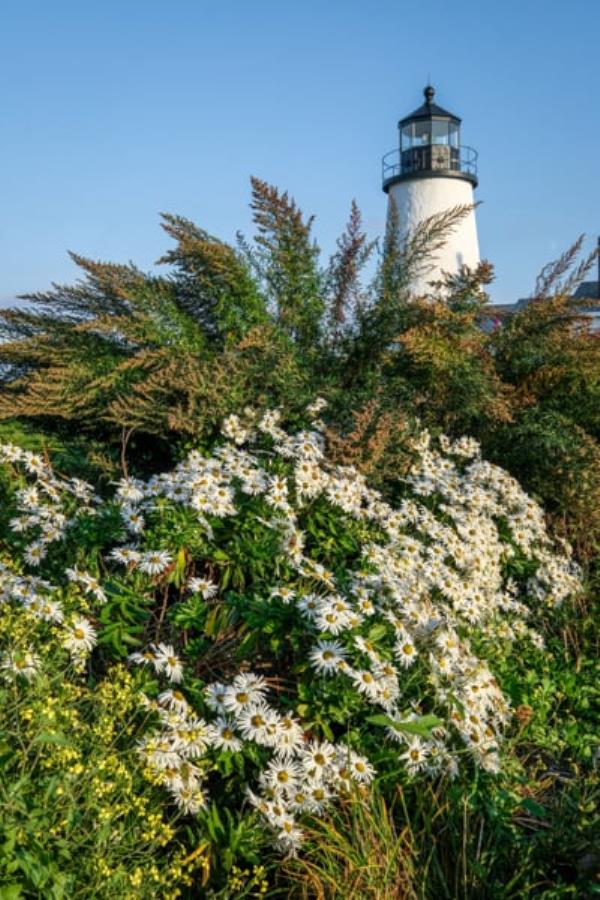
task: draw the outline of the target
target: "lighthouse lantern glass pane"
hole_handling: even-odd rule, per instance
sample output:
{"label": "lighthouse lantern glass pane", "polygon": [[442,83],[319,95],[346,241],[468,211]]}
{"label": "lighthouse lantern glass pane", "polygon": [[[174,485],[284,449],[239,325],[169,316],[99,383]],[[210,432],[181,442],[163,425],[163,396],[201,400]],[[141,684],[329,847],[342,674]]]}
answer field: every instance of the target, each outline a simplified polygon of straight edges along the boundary
{"label": "lighthouse lantern glass pane", "polygon": [[415,123],[415,145],[417,146],[429,144],[431,143],[431,120],[426,120],[424,121]]}
{"label": "lighthouse lantern glass pane", "polygon": [[449,131],[450,145],[454,147],[459,147],[459,126],[453,123],[449,123]]}
{"label": "lighthouse lantern glass pane", "polygon": [[442,144],[447,145],[449,142],[449,121],[440,121],[434,120],[432,123],[432,144]]}
{"label": "lighthouse lantern glass pane", "polygon": [[413,138],[413,132],[414,124],[410,123],[402,128],[401,137],[402,143],[401,145],[403,150],[411,149],[414,145]]}

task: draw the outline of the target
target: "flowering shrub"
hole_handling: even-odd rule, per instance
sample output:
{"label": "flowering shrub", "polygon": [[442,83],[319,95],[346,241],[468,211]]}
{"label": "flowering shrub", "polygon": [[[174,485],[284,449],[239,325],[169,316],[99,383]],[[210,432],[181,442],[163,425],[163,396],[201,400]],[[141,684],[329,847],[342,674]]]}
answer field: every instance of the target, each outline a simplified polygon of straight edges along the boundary
{"label": "flowering shrub", "polygon": [[[492,671],[494,654],[527,644],[530,653],[541,648],[539,609],[557,605],[580,589],[579,575],[566,546],[555,547],[547,534],[541,509],[506,472],[481,460],[477,443],[469,439],[433,441],[425,432],[414,448],[417,460],[403,486],[404,498],[394,509],[355,470],[328,464],[318,401],[309,410],[311,429],[290,435],[281,428],[278,412],[229,417],[223,424],[223,442],[208,451],[193,450],[174,470],[143,480],[123,478],[109,498],[100,497],[89,483],[58,477],[44,459],[7,444],[0,451],[17,484],[2,574],[2,599],[21,608],[60,643],[70,672],[101,671],[112,656],[128,656],[144,688],[140,701],[149,722],[137,749],[149,780],[163,787],[184,814],[203,814],[211,798],[238,808],[245,802],[259,811],[283,851],[292,853],[302,841],[302,814],[318,815],[339,795],[368,784],[378,772],[394,778],[455,775],[463,763],[496,773],[501,765],[502,734],[510,720],[510,705]],[[38,644],[25,632],[2,652],[2,678],[33,684],[40,667]]]}
{"label": "flowering shrub", "polygon": [[[26,606],[4,606],[0,622],[0,645],[5,648],[0,686],[0,756],[3,774],[0,780],[0,896],[10,898],[33,896],[59,899],[77,896],[113,896],[134,900],[178,897],[185,886],[191,884],[203,861],[189,858],[189,851],[177,838],[177,811],[161,808],[157,789],[147,782],[135,743],[146,727],[136,676],[121,665],[112,666],[109,676],[90,686],[65,665],[68,650],[61,647],[59,630],[54,636],[41,617],[34,621]],[[3,591],[19,587],[4,570]]]}

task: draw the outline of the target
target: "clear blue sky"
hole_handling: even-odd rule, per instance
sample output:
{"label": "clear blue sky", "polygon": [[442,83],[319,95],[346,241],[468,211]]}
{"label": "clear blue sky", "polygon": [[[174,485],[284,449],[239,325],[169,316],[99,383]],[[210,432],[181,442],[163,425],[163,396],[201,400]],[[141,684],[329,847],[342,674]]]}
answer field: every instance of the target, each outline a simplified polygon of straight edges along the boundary
{"label": "clear blue sky", "polygon": [[428,72],[437,91],[436,100],[464,118],[462,140],[480,153],[479,232],[482,254],[495,263],[498,275],[492,298],[505,303],[530,292],[537,271],[584,231],[590,250],[600,229],[599,0],[514,0],[449,3],[433,0],[368,3],[364,0],[217,2],[198,0],[77,0],[5,0],[0,15],[0,304],[6,305],[16,294],[48,287],[51,281],[72,281],[78,272],[66,255],[67,248],[98,259],[130,260],[148,269],[169,244],[158,224],[159,210],[183,214],[224,239],[233,239],[237,228],[249,232],[249,177],[252,173],[290,191],[305,211],[316,213],[315,234],[328,255],[355,196],[372,236],[382,233],[386,199],[380,188],[380,156],[397,144],[396,120],[419,104]]}

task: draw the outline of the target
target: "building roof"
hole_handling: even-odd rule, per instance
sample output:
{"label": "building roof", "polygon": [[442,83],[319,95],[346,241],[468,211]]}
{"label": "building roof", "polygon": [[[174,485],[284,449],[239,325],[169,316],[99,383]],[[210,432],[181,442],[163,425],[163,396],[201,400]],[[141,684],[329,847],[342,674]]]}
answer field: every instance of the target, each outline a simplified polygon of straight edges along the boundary
{"label": "building roof", "polygon": [[573,296],[576,298],[589,299],[600,299],[600,281],[587,281],[581,283],[576,290]]}
{"label": "building roof", "polygon": [[424,88],[425,102],[412,113],[400,120],[400,126],[408,122],[414,120],[420,120],[434,118],[445,118],[450,119],[460,125],[461,119],[433,102],[435,91],[433,87],[429,85]]}
{"label": "building roof", "polygon": [[[592,301],[600,298],[600,282],[594,281],[582,282],[570,299],[581,301],[577,305],[576,309],[578,313],[585,314],[596,315],[600,314],[600,306],[594,303],[586,304],[586,300]],[[505,318],[525,308],[535,299],[533,297],[522,298],[512,304],[487,304],[484,311],[491,317],[495,317],[501,319]]]}

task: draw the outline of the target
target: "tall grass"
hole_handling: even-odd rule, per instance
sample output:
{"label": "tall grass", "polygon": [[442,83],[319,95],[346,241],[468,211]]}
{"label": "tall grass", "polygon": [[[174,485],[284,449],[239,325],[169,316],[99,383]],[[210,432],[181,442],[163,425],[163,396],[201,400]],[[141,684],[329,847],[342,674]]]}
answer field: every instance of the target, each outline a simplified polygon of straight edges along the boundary
{"label": "tall grass", "polygon": [[307,838],[305,849],[300,858],[289,860],[283,871],[289,880],[289,897],[316,900],[416,900],[418,894],[415,889],[415,853],[411,828],[397,824],[381,793],[374,791],[366,795],[357,794],[346,799],[327,820],[315,819],[306,830]]}

